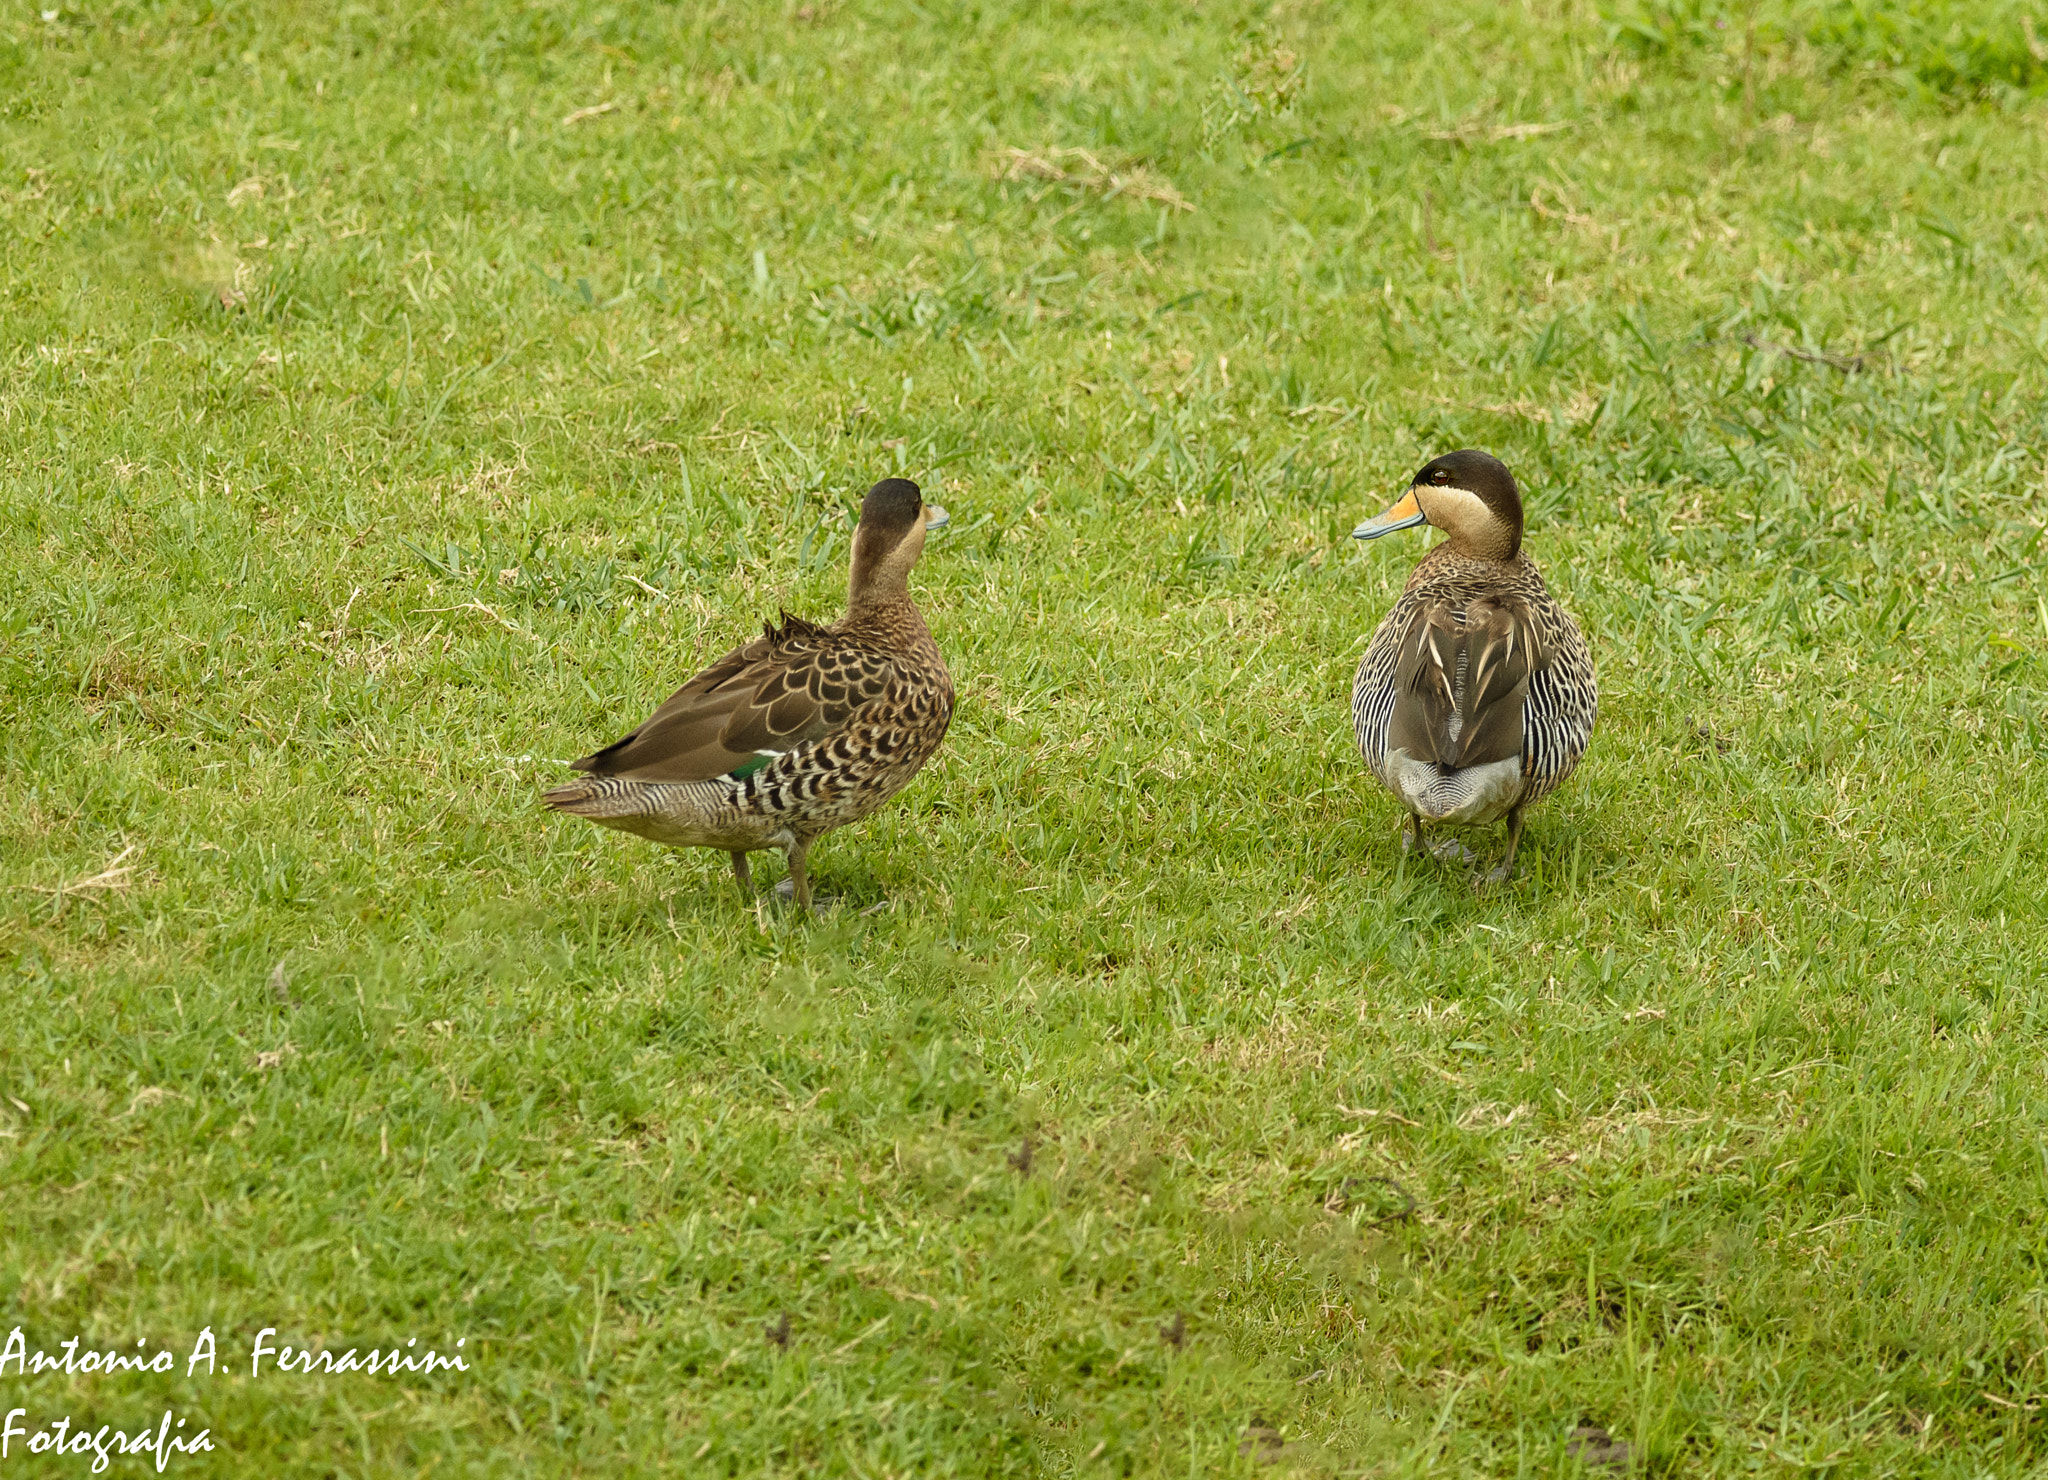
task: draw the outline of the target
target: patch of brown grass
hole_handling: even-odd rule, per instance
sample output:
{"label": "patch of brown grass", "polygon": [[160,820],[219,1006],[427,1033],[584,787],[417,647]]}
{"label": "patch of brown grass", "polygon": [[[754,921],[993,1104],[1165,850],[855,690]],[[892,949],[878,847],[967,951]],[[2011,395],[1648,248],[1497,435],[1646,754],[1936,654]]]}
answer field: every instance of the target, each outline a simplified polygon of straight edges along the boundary
{"label": "patch of brown grass", "polygon": [[1082,148],[1051,148],[1032,150],[1010,147],[991,157],[991,170],[999,180],[1035,180],[1101,195],[1105,200],[1119,197],[1155,202],[1175,210],[1191,212],[1196,208],[1166,179],[1142,164],[1110,165],[1090,151]]}

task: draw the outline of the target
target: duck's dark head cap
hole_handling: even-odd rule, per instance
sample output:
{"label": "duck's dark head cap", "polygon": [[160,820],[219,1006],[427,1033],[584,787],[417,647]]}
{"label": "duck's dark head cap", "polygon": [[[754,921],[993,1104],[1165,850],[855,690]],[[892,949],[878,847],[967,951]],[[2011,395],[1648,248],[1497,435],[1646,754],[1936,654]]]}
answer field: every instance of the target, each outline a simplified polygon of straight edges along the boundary
{"label": "duck's dark head cap", "polygon": [[1477,496],[1498,514],[1505,516],[1511,510],[1516,522],[1520,522],[1521,506],[1518,486],[1507,466],[1493,455],[1478,449],[1465,449],[1445,454],[1433,460],[1416,473],[1412,481],[1415,486],[1435,486],[1462,489]]}
{"label": "duck's dark head cap", "polygon": [[919,485],[906,479],[890,478],[876,483],[865,496],[860,510],[859,529],[880,537],[877,543],[882,546],[892,545],[918,523],[924,505]]}

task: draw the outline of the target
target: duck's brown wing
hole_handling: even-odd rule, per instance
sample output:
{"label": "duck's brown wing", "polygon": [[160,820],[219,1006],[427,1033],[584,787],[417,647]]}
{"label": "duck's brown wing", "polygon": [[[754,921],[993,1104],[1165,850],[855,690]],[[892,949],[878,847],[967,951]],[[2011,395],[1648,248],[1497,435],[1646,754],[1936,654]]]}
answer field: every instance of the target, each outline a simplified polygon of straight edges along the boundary
{"label": "duck's brown wing", "polygon": [[774,755],[837,732],[859,708],[883,695],[895,670],[887,657],[843,641],[830,630],[785,614],[782,627],[767,625],[763,634],[720,658],[676,691],[638,728],[612,745],[573,763],[574,768],[600,775],[661,782],[700,781],[757,769]]}
{"label": "duck's brown wing", "polygon": [[1522,755],[1525,704],[1530,676],[1544,665],[1534,625],[1520,605],[1488,597],[1459,606],[1440,601],[1424,602],[1416,612],[1398,650],[1394,702],[1387,739],[1388,750],[1401,749],[1417,760],[1459,768],[1487,764]]}

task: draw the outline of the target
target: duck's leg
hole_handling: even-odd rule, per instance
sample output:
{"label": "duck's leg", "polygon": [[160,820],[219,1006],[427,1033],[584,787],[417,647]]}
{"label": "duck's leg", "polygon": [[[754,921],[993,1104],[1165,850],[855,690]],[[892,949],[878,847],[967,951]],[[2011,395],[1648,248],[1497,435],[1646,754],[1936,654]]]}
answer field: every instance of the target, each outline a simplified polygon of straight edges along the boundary
{"label": "duck's leg", "polygon": [[794,840],[787,846],[787,853],[792,897],[796,907],[807,913],[812,910],[812,898],[807,873],[806,863],[808,842],[803,840]]}
{"label": "duck's leg", "polygon": [[1516,806],[1507,814],[1507,852],[1501,863],[1493,869],[1475,877],[1475,887],[1484,887],[1505,882],[1512,876],[1522,823],[1522,809]]}
{"label": "duck's leg", "polygon": [[754,893],[747,854],[742,850],[733,850],[730,854],[734,876],[742,892],[750,900]]}
{"label": "duck's leg", "polygon": [[1476,855],[1463,843],[1453,837],[1442,837],[1433,842],[1425,842],[1421,813],[1411,813],[1411,829],[1403,834],[1403,851],[1411,853],[1425,852],[1441,861],[1457,864],[1469,865],[1476,862]]}

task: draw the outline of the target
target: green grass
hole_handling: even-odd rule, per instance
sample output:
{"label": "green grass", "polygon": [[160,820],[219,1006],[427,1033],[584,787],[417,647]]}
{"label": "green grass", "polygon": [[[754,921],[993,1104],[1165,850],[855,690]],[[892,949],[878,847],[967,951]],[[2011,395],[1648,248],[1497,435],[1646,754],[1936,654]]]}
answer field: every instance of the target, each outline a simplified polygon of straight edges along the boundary
{"label": "green grass", "polygon": [[[1327,1473],[1570,1476],[1573,1427],[1604,1425],[1649,1473],[1984,1476],[2048,1472],[2048,999],[2048,523],[2047,121],[1998,7],[1599,10],[1588,4],[895,3],[617,7],[112,5],[0,17],[0,764],[0,1291],[29,1345],[174,1346],[175,1376],[0,1376],[0,1405],[133,1431],[170,1408],[220,1443],[183,1474],[1235,1474],[1268,1459]],[[951,509],[917,586],[961,693],[946,751],[893,807],[812,854],[839,907],[813,921],[739,904],[718,854],[678,855],[540,811],[537,790],[776,609],[835,611],[850,500],[902,470]],[[1399,855],[1396,813],[1352,748],[1350,668],[1425,541],[1345,539],[1436,451],[1495,450],[1524,480],[1535,554],[1593,638],[1604,705],[1587,764],[1530,822],[1519,880],[1493,897]],[[261,1328],[293,1346],[466,1345],[473,1371],[415,1378],[248,1375]],[[183,1375],[205,1325],[233,1372]],[[999,178],[1017,148],[1070,178]]]}

